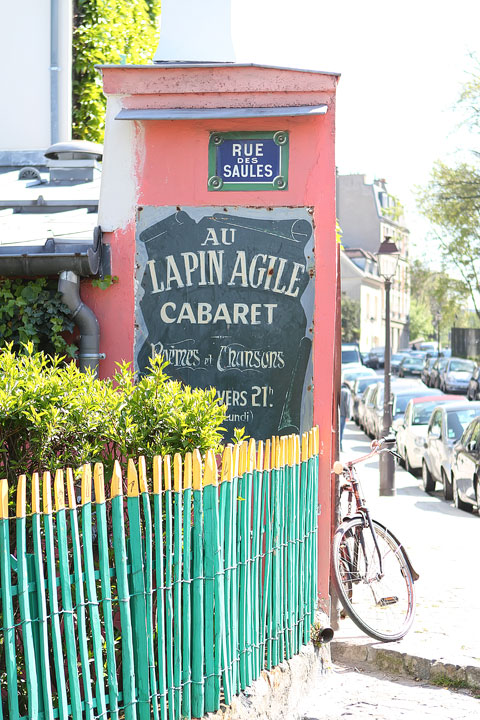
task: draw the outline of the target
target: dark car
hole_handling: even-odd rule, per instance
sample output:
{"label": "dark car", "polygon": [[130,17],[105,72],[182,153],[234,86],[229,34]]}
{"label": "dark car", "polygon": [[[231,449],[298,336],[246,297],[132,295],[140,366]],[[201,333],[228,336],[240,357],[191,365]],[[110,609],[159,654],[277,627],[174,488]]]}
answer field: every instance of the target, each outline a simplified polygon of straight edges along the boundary
{"label": "dark car", "polygon": [[468,385],[466,394],[468,399],[473,401],[480,400],[480,366],[477,366],[474,371]]}
{"label": "dark car", "polygon": [[398,373],[399,377],[416,376],[420,377],[422,372],[424,362],[423,357],[413,356],[405,356],[405,357],[401,362],[398,369]]}
{"label": "dark car", "polygon": [[431,369],[430,374],[430,387],[440,387],[440,374],[443,369],[448,361],[447,357],[442,356],[437,358]]}
{"label": "dark car", "polygon": [[457,392],[466,393],[468,385],[476,366],[474,362],[470,360],[456,357],[449,358],[439,374],[439,386],[444,392],[453,393]]}
{"label": "dark car", "polygon": [[[414,379],[405,379],[393,380],[391,385],[392,409],[392,425],[395,430],[403,419],[407,404],[413,398],[434,395],[442,395],[441,391],[434,389],[428,389],[420,382]],[[366,432],[372,437],[381,437],[383,430],[384,396],[384,384],[379,382],[375,396],[376,397],[372,397],[372,408],[367,404],[367,428]]]}
{"label": "dark car", "polygon": [[400,351],[391,355],[391,372],[394,374],[398,374],[398,370],[401,363],[405,357],[409,355],[409,351]]}
{"label": "dark car", "polygon": [[385,349],[382,347],[377,347],[371,349],[368,353],[365,362],[367,366],[372,368],[377,369],[384,366],[384,359]]}
{"label": "dark car", "polygon": [[367,387],[359,399],[357,412],[358,414],[358,424],[366,433],[365,423],[366,407],[369,399],[376,386],[373,384]]}
{"label": "dark car", "polygon": [[356,424],[359,425],[359,404],[365,390],[370,385],[379,381],[376,376],[363,376],[358,378],[353,382],[352,393],[352,417]]}
{"label": "dark car", "polygon": [[467,402],[463,400],[436,407],[431,416],[426,435],[422,465],[422,477],[423,487],[426,492],[434,491],[437,483],[441,483],[443,487],[443,493],[446,500],[451,500],[453,496],[451,477],[451,461],[454,444],[459,440],[468,424],[476,417],[480,415],[480,402]]}
{"label": "dark car", "polygon": [[453,448],[451,474],[453,497],[456,507],[462,510],[472,511],[475,506],[478,510],[480,495],[478,481],[480,466],[480,419],[478,416],[469,424],[458,442]]}
{"label": "dark car", "polygon": [[430,377],[433,366],[437,359],[436,355],[435,357],[429,357],[425,358],[425,359],[421,374],[421,378],[427,387],[431,387]]}

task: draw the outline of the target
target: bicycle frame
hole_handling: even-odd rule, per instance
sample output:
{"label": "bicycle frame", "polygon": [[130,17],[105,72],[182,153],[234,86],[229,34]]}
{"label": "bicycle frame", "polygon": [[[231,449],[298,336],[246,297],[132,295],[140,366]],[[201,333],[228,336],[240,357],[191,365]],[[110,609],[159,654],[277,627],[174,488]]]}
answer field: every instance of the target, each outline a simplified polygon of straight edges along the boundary
{"label": "bicycle frame", "polygon": [[[340,497],[345,492],[349,493],[348,498],[347,515],[343,520],[351,519],[351,515],[352,499],[355,498],[356,514],[361,517],[365,528],[368,527],[372,535],[379,562],[380,571],[379,576],[383,576],[383,565],[380,551],[375,534],[369,509],[367,508],[360,482],[357,476],[355,466],[369,459],[375,455],[384,452],[389,452],[396,455],[395,451],[388,447],[381,447],[386,439],[372,441],[372,450],[368,453],[354,460],[348,461],[343,467],[342,475],[348,481],[340,487]],[[398,543],[401,548],[404,555],[413,580],[415,581],[420,577],[414,569],[404,546]],[[358,539],[355,540],[355,555],[358,551]],[[365,548],[362,535],[361,540],[363,551]],[[393,533],[389,530],[390,534],[394,537]],[[386,529],[386,527],[379,523]]]}

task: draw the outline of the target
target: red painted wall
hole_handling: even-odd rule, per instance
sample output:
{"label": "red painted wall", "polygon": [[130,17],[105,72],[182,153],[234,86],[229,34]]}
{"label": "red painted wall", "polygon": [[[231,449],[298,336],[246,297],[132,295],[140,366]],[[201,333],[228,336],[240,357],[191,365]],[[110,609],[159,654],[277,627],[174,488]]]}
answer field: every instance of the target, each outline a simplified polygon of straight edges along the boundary
{"label": "red painted wall", "polygon": [[[334,376],[335,315],[338,275],[335,224],[335,161],[334,154],[336,77],[325,74],[257,67],[197,68],[112,68],[103,69],[105,93],[121,100],[121,107],[206,107],[328,104],[328,112],[324,115],[233,120],[158,120],[136,121],[132,137],[133,149],[109,145],[109,137],[116,133],[115,123],[134,122],[111,119],[106,131],[105,166],[107,171],[108,152],[134,153],[135,196],[128,222],[103,236],[112,247],[112,273],[120,278],[117,283],[104,292],[84,286],[81,292],[99,318],[101,329],[101,351],[108,355],[99,368],[101,376],[112,375],[117,361],[133,361],[135,245],[135,205],[182,206],[289,206],[312,207],[315,230],[315,297],[313,354],[314,372],[314,422],[320,427],[319,556],[319,590],[324,608],[328,598],[331,486]],[[290,134],[289,187],[287,191],[212,192],[207,190],[208,143],[210,131],[288,130]],[[101,200],[110,205],[106,216],[115,216],[115,198],[106,187]],[[102,182],[115,182],[106,172]]]}

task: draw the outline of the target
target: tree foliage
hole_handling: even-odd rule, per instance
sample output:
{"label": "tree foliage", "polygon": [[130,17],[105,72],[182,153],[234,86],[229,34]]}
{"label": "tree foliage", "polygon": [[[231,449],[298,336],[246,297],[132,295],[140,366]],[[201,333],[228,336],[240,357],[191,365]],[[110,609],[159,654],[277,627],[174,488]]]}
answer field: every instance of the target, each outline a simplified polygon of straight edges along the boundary
{"label": "tree foliage", "polygon": [[103,142],[106,100],[103,94],[101,75],[95,66],[103,64],[145,64],[151,62],[158,40],[157,20],[160,13],[160,0],[74,0],[73,56],[73,137],[80,139]]}
{"label": "tree foliage", "polygon": [[342,342],[357,342],[360,337],[360,302],[349,297],[344,293],[342,293],[341,300],[341,322]]}
{"label": "tree foliage", "polygon": [[450,328],[466,315],[466,309],[468,294],[468,290],[464,282],[451,277],[446,271],[433,271],[419,260],[414,260],[410,266],[410,288],[411,294],[410,317],[410,336],[412,340],[421,337],[425,339],[437,339],[439,326],[441,343],[445,345],[448,341]]}
{"label": "tree foliage", "polygon": [[[446,267],[454,269],[455,275],[461,279],[473,304],[478,317],[480,318],[480,166],[478,153],[473,152],[471,163],[463,162],[453,167],[439,160],[432,169],[429,183],[417,193],[419,209],[433,225],[436,241]],[[476,61],[475,69],[471,76],[470,81],[466,83],[459,101],[459,109],[464,115],[464,120],[473,132],[477,132],[480,125],[480,63]]]}

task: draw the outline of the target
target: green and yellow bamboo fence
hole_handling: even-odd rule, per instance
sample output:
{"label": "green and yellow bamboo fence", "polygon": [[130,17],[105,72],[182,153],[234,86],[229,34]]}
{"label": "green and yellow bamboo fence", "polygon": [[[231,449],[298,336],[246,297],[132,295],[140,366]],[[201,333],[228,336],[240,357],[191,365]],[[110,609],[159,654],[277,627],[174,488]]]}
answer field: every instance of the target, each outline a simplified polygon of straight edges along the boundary
{"label": "green and yellow bamboo fence", "polygon": [[41,475],[34,473],[29,483],[24,474],[18,478],[15,518],[10,516],[8,481],[0,479],[0,674],[1,688],[0,719],[146,720],[175,720],[200,717],[226,703],[268,669],[295,655],[308,640],[317,596],[318,431],[315,427],[309,433],[226,447],[220,463],[212,452],[154,458],[150,479],[144,459],[129,460],[125,496],[120,466],[116,462],[107,498],[102,464],[82,466],[77,486],[71,469]]}

